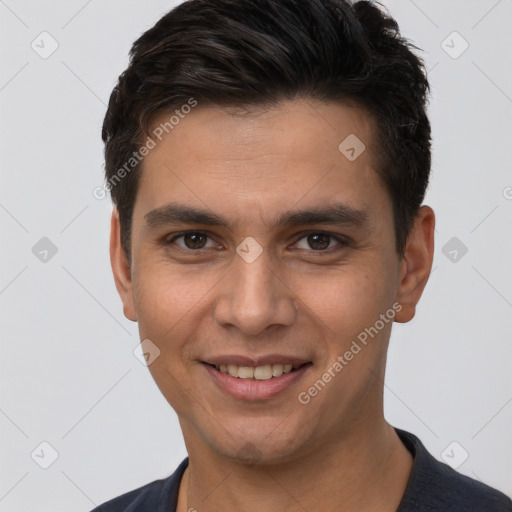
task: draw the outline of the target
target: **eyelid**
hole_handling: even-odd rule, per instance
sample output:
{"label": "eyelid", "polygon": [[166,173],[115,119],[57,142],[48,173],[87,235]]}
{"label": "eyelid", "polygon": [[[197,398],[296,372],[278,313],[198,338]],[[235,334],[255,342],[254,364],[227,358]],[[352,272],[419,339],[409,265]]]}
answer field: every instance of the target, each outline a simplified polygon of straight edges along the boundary
{"label": "eyelid", "polygon": [[[328,236],[333,239],[338,243],[338,246],[345,247],[351,245],[351,240],[346,236],[322,230],[309,230],[295,235],[296,240],[293,245],[295,246],[301,240],[313,234],[322,234]],[[204,235],[211,241],[215,243],[214,239],[207,231],[195,230],[184,230],[186,231],[177,232],[163,238],[163,245],[171,245],[178,239],[188,234],[197,234]],[[308,249],[297,249],[299,250],[303,250],[314,253],[326,253],[336,249],[336,247],[329,247],[331,248],[320,250]],[[190,249],[178,246],[177,249],[188,252],[200,252],[207,249],[211,249],[214,247],[209,247],[197,249]],[[218,242],[216,248],[219,248]]]}
{"label": "eyelid", "polygon": [[[299,237],[294,244],[295,245],[300,241],[305,238],[313,234],[320,234],[328,236],[332,239],[338,242],[338,246],[345,247],[349,246],[351,244],[351,240],[347,237],[343,235],[329,232],[322,230],[310,230],[299,235]],[[306,251],[317,254],[322,253],[327,253],[331,251],[336,249],[336,247],[332,247],[322,250],[318,250],[310,249]],[[304,250],[306,249],[297,249],[300,250]]]}
{"label": "eyelid", "polygon": [[194,234],[205,235],[209,241],[215,242],[212,236],[208,232],[199,230],[184,230],[186,231],[177,232],[163,238],[162,242],[165,246],[173,244],[177,246],[179,250],[190,252],[199,252],[206,249],[212,249],[213,247],[202,248],[198,249],[190,249],[178,246],[175,243],[176,240],[185,236],[189,234]]}

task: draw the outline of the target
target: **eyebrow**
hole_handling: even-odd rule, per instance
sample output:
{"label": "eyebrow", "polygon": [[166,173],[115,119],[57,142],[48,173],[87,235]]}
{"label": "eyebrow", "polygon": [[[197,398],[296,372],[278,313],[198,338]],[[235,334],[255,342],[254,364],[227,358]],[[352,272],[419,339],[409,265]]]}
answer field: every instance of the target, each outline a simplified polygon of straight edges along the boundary
{"label": "eyebrow", "polygon": [[[354,208],[341,202],[335,204],[302,210],[295,210],[282,213],[274,220],[272,228],[277,228],[287,226],[310,225],[315,224],[348,225],[362,226],[368,221],[368,214],[366,210]],[[169,203],[148,212],[144,217],[146,228],[152,230],[166,225],[187,224],[196,224],[229,228],[230,224],[226,219],[208,210],[177,203]]]}

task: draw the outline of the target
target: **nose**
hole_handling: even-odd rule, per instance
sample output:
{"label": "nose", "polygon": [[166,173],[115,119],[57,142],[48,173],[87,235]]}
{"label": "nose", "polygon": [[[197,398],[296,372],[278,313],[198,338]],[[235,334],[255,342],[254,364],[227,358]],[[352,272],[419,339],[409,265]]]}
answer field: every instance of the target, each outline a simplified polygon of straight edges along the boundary
{"label": "nose", "polygon": [[232,269],[224,278],[218,290],[219,295],[216,301],[214,315],[217,323],[225,328],[233,326],[246,335],[256,335],[261,334],[270,327],[292,325],[297,315],[297,302],[294,298],[294,293],[286,284],[283,274],[276,268],[271,268],[271,261],[262,253],[253,263],[248,263],[239,257],[235,257]]}

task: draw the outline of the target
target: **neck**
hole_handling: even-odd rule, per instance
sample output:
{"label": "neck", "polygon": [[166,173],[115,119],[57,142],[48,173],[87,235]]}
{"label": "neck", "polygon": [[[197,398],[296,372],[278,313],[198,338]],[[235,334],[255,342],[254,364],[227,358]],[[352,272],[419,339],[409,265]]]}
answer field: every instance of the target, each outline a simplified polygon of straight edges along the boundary
{"label": "neck", "polygon": [[362,428],[358,425],[348,436],[346,432],[335,442],[331,439],[324,445],[316,446],[300,459],[280,464],[247,464],[225,458],[216,453],[205,453],[189,449],[189,464],[181,483],[177,512],[197,511],[202,512],[215,512],[223,510],[243,510],[247,512],[265,511],[270,512],[315,510],[321,502],[323,511],[364,512],[378,510],[382,512],[395,512],[404,493],[412,467],[412,457],[395,432],[383,419],[379,422]]}

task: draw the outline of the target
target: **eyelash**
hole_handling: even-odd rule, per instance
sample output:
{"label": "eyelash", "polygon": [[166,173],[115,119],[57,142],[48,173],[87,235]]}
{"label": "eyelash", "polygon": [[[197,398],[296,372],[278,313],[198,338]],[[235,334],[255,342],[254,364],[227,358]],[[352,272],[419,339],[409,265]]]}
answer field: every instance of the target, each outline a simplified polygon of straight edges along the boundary
{"label": "eyelash", "polygon": [[[311,235],[325,235],[339,243],[338,247],[332,247],[325,249],[314,250],[309,248],[308,252],[316,254],[325,253],[330,254],[331,252],[351,245],[351,241],[346,237],[340,235],[336,235],[328,232],[316,230],[318,231],[309,231],[301,234],[294,244],[295,245],[300,241]],[[176,233],[170,238],[163,239],[163,246],[171,246],[176,240],[185,236],[185,235],[196,234],[206,236],[209,240],[213,239],[206,232],[202,231],[185,231]],[[181,252],[192,253],[199,253],[205,250],[212,249],[212,248],[189,249],[176,246],[176,249]],[[306,249],[297,249],[301,251]]]}

